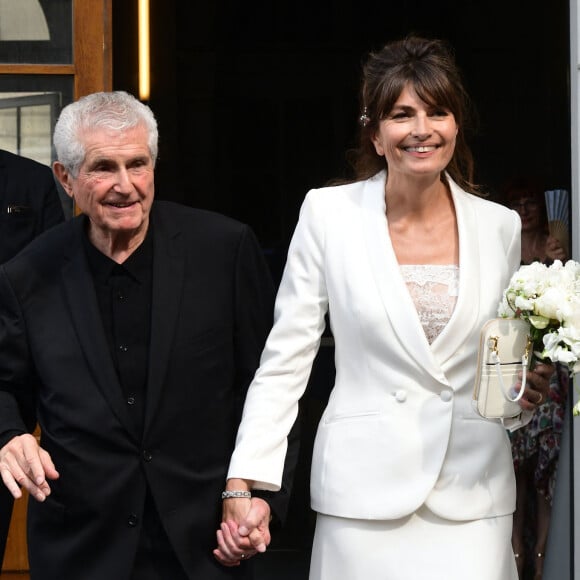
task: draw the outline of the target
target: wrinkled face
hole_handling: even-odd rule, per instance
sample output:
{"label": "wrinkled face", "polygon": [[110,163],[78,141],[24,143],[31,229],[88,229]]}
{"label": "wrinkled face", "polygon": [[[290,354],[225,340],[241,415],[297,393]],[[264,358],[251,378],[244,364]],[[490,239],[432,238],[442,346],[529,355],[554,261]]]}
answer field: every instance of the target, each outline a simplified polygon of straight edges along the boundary
{"label": "wrinkled face", "polygon": [[149,215],[154,196],[154,166],[149,149],[147,130],[142,125],[127,130],[117,131],[102,129],[85,132],[83,136],[86,154],[77,176],[73,177],[62,165],[55,163],[55,172],[65,190],[75,201],[77,208],[90,218],[91,235],[110,237],[114,235],[144,237],[148,226]]}
{"label": "wrinkled face", "polygon": [[398,174],[415,175],[439,174],[447,167],[454,153],[458,127],[453,114],[446,108],[429,105],[420,99],[412,85],[408,84],[403,90],[389,113],[380,121],[378,130],[372,139],[377,154],[385,157],[388,165],[389,178],[394,177]]}
{"label": "wrinkled face", "polygon": [[510,207],[516,210],[520,216],[522,224],[522,231],[533,231],[542,227],[542,216],[543,208],[540,202],[533,196],[524,194],[514,199],[510,202]]}

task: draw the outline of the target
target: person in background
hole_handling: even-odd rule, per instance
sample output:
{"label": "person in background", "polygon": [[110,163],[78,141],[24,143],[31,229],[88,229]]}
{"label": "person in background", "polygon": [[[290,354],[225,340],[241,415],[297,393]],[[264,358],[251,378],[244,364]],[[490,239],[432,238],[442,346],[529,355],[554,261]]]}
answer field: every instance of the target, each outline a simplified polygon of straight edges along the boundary
{"label": "person in background", "polygon": [[[154,169],[158,145],[157,123],[151,109],[126,92],[92,93],[63,108],[55,128],[54,141],[58,159],[52,168],[65,191],[83,214],[43,234],[12,260],[0,267],[0,432],[0,473],[4,484],[16,499],[27,489],[31,496],[28,512],[28,542],[31,577],[35,580],[221,580],[251,577],[251,562],[237,569],[221,566],[212,555],[216,526],[221,518],[221,495],[245,395],[271,325],[274,292],[271,278],[256,238],[249,227],[225,216],[154,200]],[[265,499],[257,494],[249,500],[266,521],[285,510],[285,493]],[[37,418],[41,434],[40,444],[28,431]]]}
{"label": "person in background", "polygon": [[521,264],[529,264],[534,261],[539,261],[549,265],[555,260],[566,261],[569,256],[569,249],[563,246],[561,241],[557,237],[550,235],[548,225],[545,202],[544,189],[537,178],[522,178],[518,177],[510,180],[503,188],[503,194],[506,205],[518,212],[522,223],[521,244]]}
{"label": "person in background", "polygon": [[[64,215],[52,171],[49,167],[28,158],[0,149],[0,265],[14,256],[33,239],[46,230],[64,221]],[[0,487],[0,563],[3,562],[13,505],[13,497],[4,487]]]}
{"label": "person in background", "polygon": [[[247,397],[226,486],[232,490],[280,489],[288,433],[307,382],[328,311],[336,348],[336,382],[318,428],[312,461],[311,500],[317,517],[310,572],[311,580],[361,579],[514,580],[518,578],[510,539],[517,491],[508,438],[503,423],[479,417],[471,404],[480,332],[487,319],[495,318],[502,293],[520,262],[520,220],[517,213],[477,195],[473,182],[473,164],[466,140],[468,101],[451,50],[441,41],[408,36],[371,54],[363,68],[360,141],[354,160],[356,181],[309,191],[303,204],[276,301],[275,322]],[[264,550],[259,515],[247,499],[239,498],[224,504],[224,525],[218,532],[217,557],[233,565],[246,555],[245,540]],[[511,427],[522,425],[545,398],[553,366],[539,364],[530,372],[521,404],[523,414]]]}
{"label": "person in background", "polygon": [[53,174],[49,167],[30,159],[0,149],[0,263],[4,263],[41,233],[64,220],[64,215]]}
{"label": "person in background", "polygon": [[[527,578],[541,580],[550,522],[551,508],[555,486],[569,382],[568,372],[557,364],[556,369],[550,380],[550,389],[545,401],[539,407],[528,424],[511,434],[512,453],[516,476],[517,498],[512,540],[520,580]],[[556,237],[549,235],[543,187],[538,179],[517,177],[511,180],[504,187],[504,200],[507,206],[518,212],[522,225],[522,264],[539,261],[550,265],[554,260],[567,261],[569,252]]]}

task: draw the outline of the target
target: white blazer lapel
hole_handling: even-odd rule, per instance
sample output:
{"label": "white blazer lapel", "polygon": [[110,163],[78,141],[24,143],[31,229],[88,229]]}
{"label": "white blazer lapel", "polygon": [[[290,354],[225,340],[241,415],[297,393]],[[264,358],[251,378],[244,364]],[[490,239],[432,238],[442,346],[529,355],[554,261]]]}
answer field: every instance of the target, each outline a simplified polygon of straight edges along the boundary
{"label": "white blazer lapel", "polygon": [[469,199],[470,194],[463,191],[447,176],[451,191],[456,215],[459,239],[459,289],[457,301],[452,315],[449,322],[432,344],[432,350],[439,364],[443,364],[458,351],[478,319],[479,314],[480,258],[480,250],[476,231],[478,227],[478,221],[474,206]]}
{"label": "white blazer lapel", "polygon": [[361,210],[363,231],[373,273],[385,311],[397,336],[388,338],[391,340],[395,338],[399,341],[414,361],[439,381],[446,383],[447,381],[433,354],[422,327],[415,306],[404,282],[388,231],[384,192],[386,173],[382,172],[365,182]]}

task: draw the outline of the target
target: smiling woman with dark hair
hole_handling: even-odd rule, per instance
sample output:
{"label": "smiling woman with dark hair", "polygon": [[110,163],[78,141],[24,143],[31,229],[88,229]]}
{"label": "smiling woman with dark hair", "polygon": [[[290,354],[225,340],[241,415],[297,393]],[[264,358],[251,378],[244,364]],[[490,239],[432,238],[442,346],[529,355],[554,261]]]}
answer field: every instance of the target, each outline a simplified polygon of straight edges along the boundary
{"label": "smiling woman with dark hair", "polygon": [[[360,145],[354,160],[357,178],[356,182],[309,191],[303,204],[277,298],[275,321],[247,398],[226,485],[229,492],[276,491],[280,487],[287,435],[295,418],[320,341],[328,311],[335,342],[336,381],[318,428],[312,459],[311,498],[317,517],[310,580],[418,580],[517,580],[517,573],[511,545],[512,516],[515,506],[515,483],[508,438],[503,423],[480,418],[471,406],[480,329],[495,314],[502,292],[520,261],[520,221],[517,213],[473,194],[471,155],[463,136],[468,101],[450,50],[443,42],[412,37],[389,44],[368,59],[363,71]],[[247,497],[226,498],[216,557],[232,565],[264,548],[267,542]],[[552,367],[539,365],[530,371],[521,404],[523,414],[510,427],[521,426],[545,396]]]}

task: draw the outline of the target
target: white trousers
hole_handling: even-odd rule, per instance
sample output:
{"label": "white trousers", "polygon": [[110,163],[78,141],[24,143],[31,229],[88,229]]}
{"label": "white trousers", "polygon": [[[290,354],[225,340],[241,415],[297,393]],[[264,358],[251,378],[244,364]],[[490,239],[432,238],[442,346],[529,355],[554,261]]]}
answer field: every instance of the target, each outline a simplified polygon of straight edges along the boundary
{"label": "white trousers", "polygon": [[397,520],[357,520],[317,514],[316,525],[309,580],[519,580],[511,545],[512,515],[462,522],[442,519],[423,507],[411,516]]}

